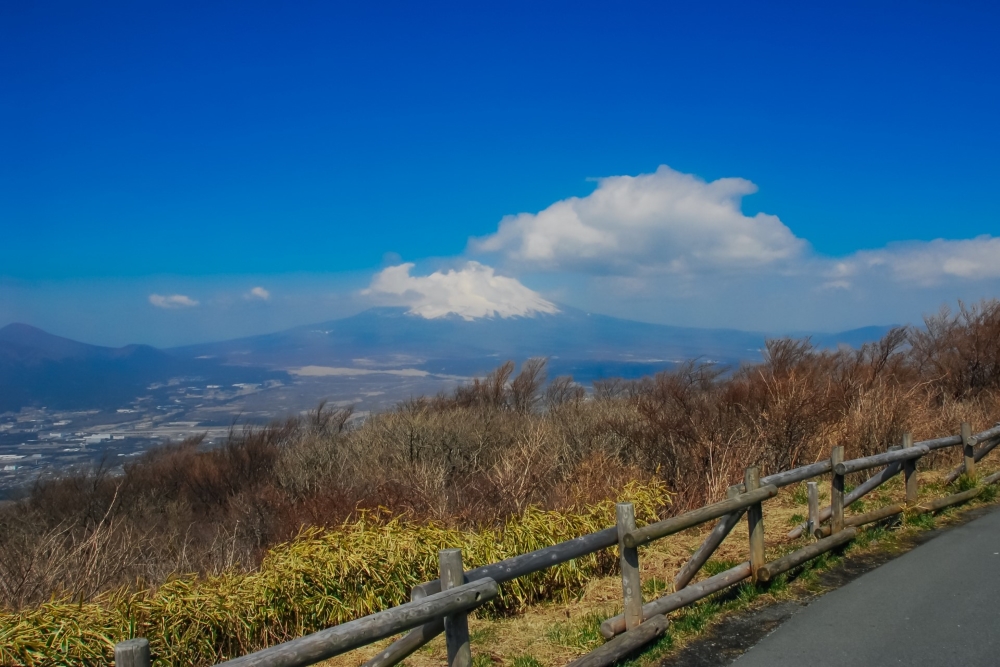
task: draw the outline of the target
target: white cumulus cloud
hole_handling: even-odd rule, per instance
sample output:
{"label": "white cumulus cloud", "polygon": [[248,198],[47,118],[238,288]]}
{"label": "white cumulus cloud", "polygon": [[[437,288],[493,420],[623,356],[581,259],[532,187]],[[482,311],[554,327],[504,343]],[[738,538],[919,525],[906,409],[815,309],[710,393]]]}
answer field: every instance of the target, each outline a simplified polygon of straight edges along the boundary
{"label": "white cumulus cloud", "polygon": [[969,281],[1000,278],[1000,238],[984,235],[972,239],[954,240],[937,239],[927,242],[909,242],[893,243],[882,249],[860,251],[840,261],[836,261],[830,275],[832,281],[847,281],[863,279],[869,276],[886,274],[897,282],[923,286],[936,285],[952,278]]}
{"label": "white cumulus cloud", "polygon": [[386,268],[375,275],[369,287],[363,293],[395,304],[409,306],[409,313],[432,319],[454,314],[468,320],[485,317],[526,317],[541,313],[555,313],[559,310],[554,304],[513,278],[497,275],[492,267],[470,260],[460,270],[438,271],[426,276],[410,276],[414,264],[408,263]]}
{"label": "white cumulus cloud", "polygon": [[635,176],[615,176],[599,179],[597,189],[588,196],[563,199],[538,212],[503,217],[495,234],[469,242],[472,252],[497,253],[513,263],[537,269],[594,271],[627,274],[650,271],[676,273],[768,267],[801,256],[809,246],[775,216],[762,213],[747,217],[741,210],[741,198],[757,191],[755,184],[742,178],[725,178],[707,182],[693,175],[681,173],[662,165],[654,173]]}
{"label": "white cumulus cloud", "polygon": [[[419,276],[411,275],[414,264],[392,266],[375,275],[365,293],[379,302],[408,306],[411,313],[431,318],[454,314],[467,319],[558,312],[555,305],[514,278],[524,272],[546,273],[547,294],[558,293],[560,302],[628,318],[691,326],[736,327],[765,331],[819,329],[836,330],[875,323],[919,321],[920,314],[954,298],[973,300],[1000,294],[1000,236],[985,235],[961,240],[905,241],[840,255],[821,255],[773,214],[743,214],[742,198],[757,191],[754,183],[739,177],[709,181],[662,166],[653,173],[606,177],[588,196],[560,199],[538,212],[505,216],[493,234],[470,240],[462,268]],[[489,264],[500,267],[506,276],[496,274]]]}
{"label": "white cumulus cloud", "polygon": [[158,308],[171,309],[184,308],[197,306],[199,302],[185,295],[176,294],[174,295],[168,295],[150,294],[148,298],[150,304]]}
{"label": "white cumulus cloud", "polygon": [[269,291],[263,287],[259,286],[255,286],[244,295],[247,300],[260,300],[265,301],[269,300],[271,295]]}

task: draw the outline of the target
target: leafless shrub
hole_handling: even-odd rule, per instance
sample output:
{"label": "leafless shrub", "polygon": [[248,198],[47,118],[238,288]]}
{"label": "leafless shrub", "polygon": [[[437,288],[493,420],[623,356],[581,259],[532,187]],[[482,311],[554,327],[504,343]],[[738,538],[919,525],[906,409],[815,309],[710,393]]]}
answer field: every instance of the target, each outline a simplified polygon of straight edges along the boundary
{"label": "leafless shrub", "polygon": [[768,473],[828,457],[831,446],[845,445],[849,458],[883,451],[909,430],[918,439],[956,432],[961,420],[978,428],[993,424],[1000,406],[1000,301],[989,301],[928,317],[924,331],[897,329],[861,349],[816,350],[808,340],[768,340],[763,362],[732,370],[691,362],[640,380],[607,379],[595,383],[591,395],[567,376],[545,384],[545,361],[527,360],[516,374],[513,361],[449,394],[414,399],[352,426],[350,410],[321,407],[306,416],[255,428],[233,429],[223,447],[205,450],[199,438],[159,447],[114,476],[106,465],[37,485],[24,499],[0,509],[0,604],[13,608],[35,604],[60,591],[84,600],[111,586],[157,584],[177,572],[219,572],[227,568],[254,568],[266,548],[295,534],[302,525],[338,523],[360,509],[378,508],[458,525],[495,524],[533,504],[556,508],[582,506],[608,497],[629,480],[658,477],[670,487],[676,512],[722,497],[727,486],[740,480],[746,465],[759,464]]}
{"label": "leafless shrub", "polygon": [[569,403],[578,403],[586,398],[586,391],[584,387],[575,382],[571,376],[560,376],[552,380],[545,391],[544,400],[546,407],[551,410]]}
{"label": "leafless shrub", "polygon": [[947,397],[960,399],[988,391],[994,392],[1000,389],[1000,301],[992,299],[970,306],[959,301],[959,312],[953,315],[946,306],[937,315],[925,317],[925,329],[911,329],[909,340],[913,349],[913,357],[921,374],[929,380],[937,391],[939,401]]}

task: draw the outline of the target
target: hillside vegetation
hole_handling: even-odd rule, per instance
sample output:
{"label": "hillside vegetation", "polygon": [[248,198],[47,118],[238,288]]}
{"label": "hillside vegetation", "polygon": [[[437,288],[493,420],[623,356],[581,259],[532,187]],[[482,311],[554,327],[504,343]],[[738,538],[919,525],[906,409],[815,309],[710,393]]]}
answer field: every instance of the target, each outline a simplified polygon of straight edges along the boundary
{"label": "hillside vegetation", "polygon": [[[224,447],[204,451],[197,439],[153,450],[116,476],[101,468],[38,484],[23,500],[0,510],[0,602],[9,611],[0,618],[0,644],[21,652],[0,656],[2,662],[28,661],[63,650],[108,651],[114,638],[137,629],[162,646],[185,647],[207,662],[401,602],[411,584],[433,576],[436,549],[450,545],[468,547],[473,566],[612,524],[612,501],[626,493],[640,500],[644,518],[676,513],[720,497],[749,464],[759,464],[765,474],[825,458],[833,445],[844,445],[849,458],[883,451],[911,430],[917,439],[955,432],[961,420],[985,429],[1000,412],[1000,302],[993,300],[928,317],[922,329],[898,329],[860,350],[816,351],[807,340],[769,340],[764,362],[729,370],[695,362],[637,381],[605,380],[588,392],[564,376],[546,382],[544,360],[528,360],[516,371],[512,362],[448,395],[415,399],[351,426],[350,411],[318,409],[310,416],[233,432]],[[528,602],[571,593],[589,577],[609,571],[614,561],[595,557],[508,590],[494,613],[515,612]],[[250,620],[239,629],[224,608]]]}

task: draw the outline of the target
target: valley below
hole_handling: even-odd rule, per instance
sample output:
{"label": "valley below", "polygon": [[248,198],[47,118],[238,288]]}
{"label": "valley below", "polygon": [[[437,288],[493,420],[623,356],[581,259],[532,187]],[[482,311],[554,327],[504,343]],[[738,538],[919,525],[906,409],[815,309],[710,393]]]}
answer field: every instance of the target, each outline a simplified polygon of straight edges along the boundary
{"label": "valley below", "polygon": [[382,372],[343,373],[328,375],[296,375],[289,372],[283,380],[272,379],[258,383],[239,383],[221,386],[201,378],[176,378],[148,387],[148,393],[118,407],[78,410],[64,410],[32,406],[0,414],[0,499],[16,494],[38,479],[58,475],[76,467],[102,466],[118,469],[132,458],[162,444],[203,435],[203,447],[215,446],[224,441],[230,430],[253,426],[315,410],[322,402],[331,407],[354,407],[354,421],[410,398],[452,389],[461,381],[457,376],[443,376],[422,372],[407,375]]}
{"label": "valley below", "polygon": [[[649,376],[690,359],[728,369],[759,360],[768,334],[735,330],[674,327],[619,319],[562,307],[559,313],[529,317],[465,319],[455,316],[430,319],[410,314],[404,308],[374,308],[350,317],[258,336],[164,350],[141,345],[112,348],[91,345],[56,336],[27,325],[13,324],[0,329],[0,497],[13,497],[37,480],[83,466],[104,466],[116,472],[131,459],[158,445],[203,436],[202,448],[222,443],[230,431],[312,412],[320,405],[353,409],[353,423],[415,397],[444,394],[512,359],[519,364],[532,357],[545,358],[548,378],[570,377],[588,392],[596,380]],[[812,334],[813,343],[820,347],[855,346],[880,337],[888,327],[869,327],[837,334]]]}

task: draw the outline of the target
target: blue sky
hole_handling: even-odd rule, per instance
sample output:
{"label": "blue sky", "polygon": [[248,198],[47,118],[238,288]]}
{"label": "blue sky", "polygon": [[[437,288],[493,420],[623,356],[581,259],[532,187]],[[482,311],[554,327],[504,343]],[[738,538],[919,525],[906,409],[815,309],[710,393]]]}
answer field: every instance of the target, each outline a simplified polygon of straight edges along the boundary
{"label": "blue sky", "polygon": [[9,2],[0,9],[0,323],[24,321],[95,342],[175,344],[260,332],[349,314],[376,303],[447,304],[498,303],[497,314],[544,300],[647,321],[771,330],[832,329],[914,320],[944,303],[1000,294],[1000,199],[995,195],[1000,171],[998,12],[991,4],[923,3],[630,3],[42,3]]}

